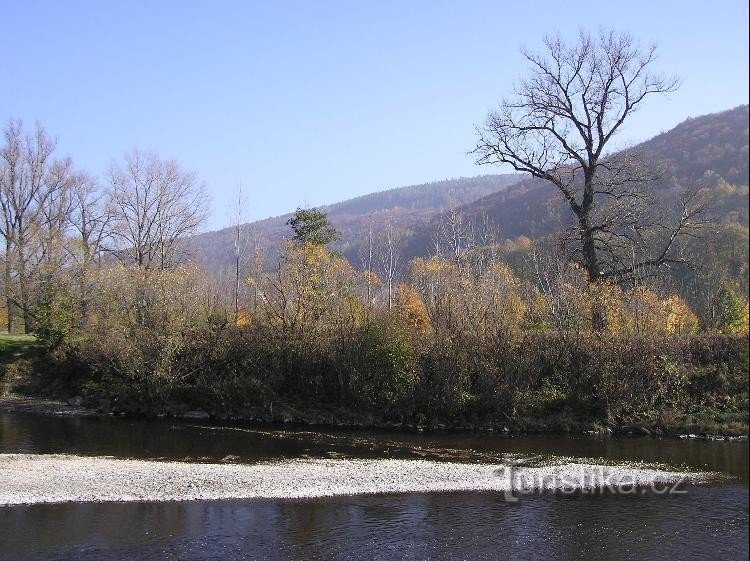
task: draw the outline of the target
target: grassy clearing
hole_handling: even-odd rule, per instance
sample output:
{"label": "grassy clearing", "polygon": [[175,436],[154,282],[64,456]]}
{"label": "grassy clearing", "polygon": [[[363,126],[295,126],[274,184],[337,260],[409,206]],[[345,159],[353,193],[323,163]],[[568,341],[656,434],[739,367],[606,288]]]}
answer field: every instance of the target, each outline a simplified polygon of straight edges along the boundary
{"label": "grassy clearing", "polygon": [[34,335],[10,335],[6,333],[0,333],[0,395],[13,391],[17,386],[22,385],[27,381],[33,370],[33,362],[42,354],[43,348]]}
{"label": "grassy clearing", "polygon": [[7,349],[11,349],[36,343],[38,339],[33,335],[29,335],[0,333],[0,353]]}

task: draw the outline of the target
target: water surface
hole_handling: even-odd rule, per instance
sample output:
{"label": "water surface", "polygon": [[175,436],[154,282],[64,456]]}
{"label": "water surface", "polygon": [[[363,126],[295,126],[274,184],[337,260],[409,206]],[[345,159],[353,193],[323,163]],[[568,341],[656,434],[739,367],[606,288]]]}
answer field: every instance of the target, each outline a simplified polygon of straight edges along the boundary
{"label": "water surface", "polygon": [[342,497],[310,500],[73,504],[0,507],[0,559],[16,560],[31,559],[437,559],[680,559],[703,558],[740,559],[748,557],[748,445],[743,443],[647,438],[603,438],[551,436],[514,436],[463,434],[410,434],[357,430],[315,431],[303,429],[108,419],[71,419],[0,413],[0,453],[58,453],[199,461],[248,462],[295,457],[390,457],[441,459],[454,461],[497,460],[505,453],[550,454],[621,461],[645,460],[698,470],[719,471],[729,476],[728,481],[710,486],[685,488],[687,493],[676,495],[549,494],[522,495],[517,502],[506,502],[502,494],[468,493]]}

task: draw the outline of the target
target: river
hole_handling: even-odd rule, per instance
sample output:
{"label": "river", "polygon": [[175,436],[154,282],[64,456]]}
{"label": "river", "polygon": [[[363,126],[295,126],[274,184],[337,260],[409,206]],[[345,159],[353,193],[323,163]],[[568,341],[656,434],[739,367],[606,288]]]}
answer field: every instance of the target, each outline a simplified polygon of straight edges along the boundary
{"label": "river", "polygon": [[723,442],[646,437],[628,438],[543,435],[513,436],[489,434],[435,433],[415,434],[365,430],[314,430],[283,427],[118,419],[48,417],[16,413],[0,413],[0,453],[55,454],[201,462],[243,463],[296,458],[396,458],[467,462],[496,460],[504,454],[544,454],[603,459],[611,462],[644,460],[692,470],[721,472],[723,479],[709,485],[684,486],[679,494],[644,492],[628,494],[600,493],[534,493],[509,501],[503,494],[474,492],[351,496],[298,500],[232,500],[147,503],[74,503],[0,507],[0,559],[12,561],[66,559],[200,560],[265,559],[596,559],[747,559],[748,553],[748,442]]}

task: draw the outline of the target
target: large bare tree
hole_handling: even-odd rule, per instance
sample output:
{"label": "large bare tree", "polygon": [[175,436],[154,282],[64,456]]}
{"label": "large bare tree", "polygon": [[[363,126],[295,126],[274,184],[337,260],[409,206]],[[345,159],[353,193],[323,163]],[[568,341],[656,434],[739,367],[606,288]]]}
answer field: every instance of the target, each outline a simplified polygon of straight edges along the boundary
{"label": "large bare tree", "polygon": [[114,236],[119,240],[120,247],[119,256],[129,262],[145,269],[156,268],[163,269],[171,267],[179,257],[180,243],[185,237],[194,233],[206,217],[208,200],[203,186],[192,172],[185,171],[174,160],[162,160],[154,153],[135,150],[126,155],[122,164],[113,163],[109,172],[111,191],[112,224]]}
{"label": "large bare tree", "polygon": [[18,309],[22,313],[25,331],[30,332],[33,327],[32,290],[34,281],[40,272],[40,266],[47,264],[47,272],[55,267],[49,266],[54,260],[58,268],[61,264],[62,244],[70,207],[68,194],[72,184],[74,174],[70,159],[53,159],[56,142],[39,124],[33,134],[25,134],[21,121],[10,121],[4,130],[4,144],[0,149],[0,236],[4,240],[5,264],[3,284],[8,315],[7,328],[10,333],[15,329],[14,322]]}
{"label": "large bare tree", "polygon": [[81,323],[85,328],[89,321],[89,307],[95,288],[90,272],[100,264],[103,254],[108,250],[107,243],[111,237],[110,225],[112,218],[112,208],[106,193],[94,178],[84,173],[78,173],[75,178],[71,193],[72,207],[69,220],[71,233],[68,248],[73,267],[73,274],[76,281]]}
{"label": "large bare tree", "polygon": [[[507,164],[517,171],[526,172],[555,186],[570,207],[574,218],[575,251],[591,282],[611,281],[622,282],[666,264],[685,261],[677,250],[676,239],[692,230],[701,207],[693,196],[685,196],[673,212],[657,212],[647,185],[656,177],[655,169],[631,149],[611,154],[612,140],[628,119],[652,96],[674,91],[679,86],[676,78],[652,72],[656,46],[641,47],[630,35],[607,31],[595,37],[582,31],[575,42],[567,43],[558,36],[545,38],[543,54],[521,51],[530,67],[529,74],[477,130],[478,138],[473,153],[478,164]],[[602,315],[594,312],[594,328],[603,328]]]}

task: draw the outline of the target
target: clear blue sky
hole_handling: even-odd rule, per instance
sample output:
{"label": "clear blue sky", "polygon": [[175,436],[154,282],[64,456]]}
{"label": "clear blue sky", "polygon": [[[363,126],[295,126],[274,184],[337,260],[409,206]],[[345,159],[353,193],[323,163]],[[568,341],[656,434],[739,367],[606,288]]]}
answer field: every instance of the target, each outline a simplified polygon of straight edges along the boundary
{"label": "clear blue sky", "polygon": [[258,219],[292,210],[297,206],[324,204],[391,187],[495,171],[476,167],[465,152],[473,146],[473,128],[524,73],[519,46],[537,47],[544,34],[557,31],[572,37],[580,27],[594,31],[604,27],[627,31],[646,42],[658,42],[661,69],[682,76],[682,89],[667,98],[651,102],[629,124],[617,142],[637,142],[672,127],[687,117],[722,110],[748,102],[748,9],[746,0],[590,2],[412,1],[300,2],[99,0],[87,2],[2,0],[0,119],[21,118],[30,128],[37,119],[59,139],[59,153],[71,155],[79,166],[101,176],[111,159],[134,147],[152,149],[179,162],[207,182],[213,201],[209,230],[227,222],[230,195],[241,182],[250,198],[249,218]]}

